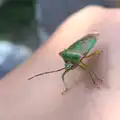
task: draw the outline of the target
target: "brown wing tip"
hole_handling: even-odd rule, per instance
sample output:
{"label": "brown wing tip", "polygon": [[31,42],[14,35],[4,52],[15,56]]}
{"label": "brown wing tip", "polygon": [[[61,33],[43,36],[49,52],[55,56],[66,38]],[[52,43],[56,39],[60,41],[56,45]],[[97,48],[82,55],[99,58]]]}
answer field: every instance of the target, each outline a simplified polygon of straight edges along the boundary
{"label": "brown wing tip", "polygon": [[93,34],[93,35],[97,37],[101,34],[100,33],[96,31],[95,31],[91,33]]}
{"label": "brown wing tip", "polygon": [[94,31],[90,33],[86,36],[89,37],[87,36],[91,37],[95,37],[97,39],[99,37],[100,33],[96,31]]}

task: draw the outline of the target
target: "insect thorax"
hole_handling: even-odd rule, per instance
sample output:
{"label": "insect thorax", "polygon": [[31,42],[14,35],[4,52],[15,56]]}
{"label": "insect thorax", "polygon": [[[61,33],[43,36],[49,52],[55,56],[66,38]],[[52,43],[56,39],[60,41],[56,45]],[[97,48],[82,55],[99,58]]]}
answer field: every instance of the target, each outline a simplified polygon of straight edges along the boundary
{"label": "insect thorax", "polygon": [[67,50],[65,50],[61,52],[60,55],[63,59],[65,62],[69,63],[76,64],[80,62],[80,58],[81,58],[80,54],[77,53],[73,51]]}

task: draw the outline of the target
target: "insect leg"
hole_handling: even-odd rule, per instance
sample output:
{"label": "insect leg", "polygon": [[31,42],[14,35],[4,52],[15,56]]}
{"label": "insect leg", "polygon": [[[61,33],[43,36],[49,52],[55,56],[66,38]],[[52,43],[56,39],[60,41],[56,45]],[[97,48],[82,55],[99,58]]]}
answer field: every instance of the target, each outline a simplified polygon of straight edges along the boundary
{"label": "insect leg", "polygon": [[98,86],[95,81],[91,73],[92,72],[88,72],[88,73],[92,80],[95,85]]}
{"label": "insect leg", "polygon": [[86,67],[82,64],[79,65],[80,67],[81,68],[84,70],[86,70]]}
{"label": "insect leg", "polygon": [[68,91],[67,84],[66,86],[65,79],[64,78],[66,73],[67,73],[72,69],[67,69],[67,71],[66,69],[62,75],[62,80],[64,84],[65,88],[65,90],[61,93],[63,94]]}
{"label": "insect leg", "polygon": [[98,77],[95,73],[95,72],[92,71],[92,72],[97,79],[101,81],[102,84],[103,80]]}
{"label": "insect leg", "polygon": [[[92,71],[92,73],[96,78],[96,79],[101,81],[102,84],[103,80],[98,77],[94,71]],[[84,65],[84,70],[86,68],[87,70],[88,67],[89,66],[81,61],[82,65]],[[90,72],[90,74],[91,74],[91,73]]]}
{"label": "insect leg", "polygon": [[89,66],[81,61],[82,65],[87,69],[88,67]]}
{"label": "insect leg", "polygon": [[[97,85],[95,82],[95,81],[91,73],[89,71],[88,73],[92,80],[95,85]],[[79,66],[84,70],[86,70],[86,66],[85,68],[84,64],[80,65]]]}
{"label": "insect leg", "polygon": [[79,65],[83,70],[86,70],[88,67],[89,66],[81,61]]}
{"label": "insect leg", "polygon": [[[82,64],[79,65],[82,69],[87,71],[93,82],[99,88],[96,82],[95,82],[95,80],[94,80],[93,75],[98,79],[102,81],[101,79],[98,78],[98,76],[94,72],[91,73],[91,72],[88,71],[86,70],[88,68],[88,65],[87,64],[85,64],[83,62],[81,62]],[[92,75],[92,74],[94,74]]]}
{"label": "insect leg", "polygon": [[99,50],[96,50],[96,51],[84,57],[87,58],[88,58],[95,55],[101,55],[99,54],[104,51]]}

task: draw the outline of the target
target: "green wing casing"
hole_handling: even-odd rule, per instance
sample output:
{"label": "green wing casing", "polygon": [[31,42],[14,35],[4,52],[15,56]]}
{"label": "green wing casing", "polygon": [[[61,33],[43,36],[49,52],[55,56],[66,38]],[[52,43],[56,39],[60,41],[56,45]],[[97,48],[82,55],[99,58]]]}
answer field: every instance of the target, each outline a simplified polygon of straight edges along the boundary
{"label": "green wing casing", "polygon": [[68,49],[69,50],[73,50],[78,51],[82,54],[87,53],[93,48],[96,43],[97,39],[97,35],[95,34],[89,34],[85,36],[71,45]]}
{"label": "green wing casing", "polygon": [[88,52],[89,54],[89,51],[93,48],[96,43],[97,39],[97,35],[95,34],[89,34],[85,36],[71,45],[69,48],[64,50],[65,51],[60,52],[60,56],[62,57],[65,62],[70,62],[74,64],[76,64],[80,62],[80,58],[87,54]]}
{"label": "green wing casing", "polygon": [[68,62],[75,64],[79,63],[81,57],[79,53],[75,53],[74,51],[68,50],[67,49],[59,53],[61,57],[62,57],[66,64]]}

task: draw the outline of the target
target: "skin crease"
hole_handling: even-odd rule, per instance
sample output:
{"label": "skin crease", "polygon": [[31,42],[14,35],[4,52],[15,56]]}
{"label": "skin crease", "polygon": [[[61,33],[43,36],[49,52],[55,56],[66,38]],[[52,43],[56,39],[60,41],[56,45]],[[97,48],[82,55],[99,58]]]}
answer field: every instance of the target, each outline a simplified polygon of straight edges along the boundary
{"label": "skin crease", "polygon": [[[31,58],[22,65],[17,68],[10,73],[0,81],[0,120],[74,120],[120,120],[120,113],[119,115],[120,107],[120,62],[120,54],[119,50],[120,44],[120,9],[109,9],[103,8],[99,6],[89,6],[74,14],[65,21],[56,31],[42,47],[35,52]],[[28,78],[37,73],[51,70],[55,70],[64,66],[64,62],[63,61],[58,54],[58,53],[66,48],[78,39],[89,33],[94,32],[92,31],[96,31],[100,33],[97,43],[93,50],[102,49],[103,51],[99,57],[95,57],[89,58],[89,61],[86,60],[87,64],[103,79],[102,85],[99,81],[95,81],[100,85],[100,89],[96,88],[96,86],[92,83],[91,79],[87,76],[87,73],[78,68],[72,71],[68,74],[65,77],[68,87],[72,87],[72,89],[62,96],[61,93],[64,89],[63,83],[61,79],[61,75],[63,71],[57,73],[41,76],[29,81],[28,82]]]}

